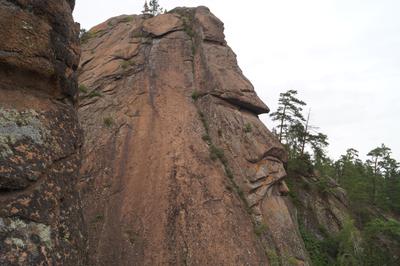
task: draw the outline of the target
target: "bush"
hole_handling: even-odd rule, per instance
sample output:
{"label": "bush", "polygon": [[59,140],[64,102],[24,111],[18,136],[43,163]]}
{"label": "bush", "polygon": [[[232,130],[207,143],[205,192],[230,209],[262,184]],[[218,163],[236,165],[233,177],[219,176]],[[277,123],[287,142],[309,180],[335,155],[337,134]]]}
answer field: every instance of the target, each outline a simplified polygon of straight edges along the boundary
{"label": "bush", "polygon": [[288,167],[288,173],[295,176],[298,175],[308,176],[309,175],[313,172],[313,167],[311,162],[308,158],[304,157],[305,158],[293,158],[289,159],[287,169]]}
{"label": "bush", "polygon": [[217,147],[212,144],[210,146],[210,158],[214,161],[218,159],[220,159],[222,162],[225,161],[224,152],[223,150]]}
{"label": "bush", "polygon": [[126,60],[128,61],[124,61],[121,63],[121,67],[124,69],[126,69],[130,66],[136,65],[135,64],[135,62],[131,60]]}
{"label": "bush", "polygon": [[250,123],[246,123],[248,124],[245,124],[244,131],[245,133],[249,133],[252,132],[252,125]]}
{"label": "bush", "polygon": [[103,119],[104,124],[107,128],[111,128],[113,124],[114,123],[112,118],[111,117],[107,117]]}
{"label": "bush", "polygon": [[268,230],[268,226],[266,224],[262,223],[261,224],[257,224],[255,227],[254,231],[257,236],[261,236],[262,235]]}
{"label": "bush", "polygon": [[397,221],[392,219],[386,220],[388,221],[381,219],[374,219],[373,221],[369,222],[366,226],[365,231],[368,238],[370,238],[379,235],[384,235],[395,239],[400,242],[400,222]]}
{"label": "bush", "polygon": [[382,265],[382,262],[385,262],[385,265],[400,265],[400,257],[393,256],[394,250],[400,251],[400,224],[398,221],[391,219],[387,220],[381,219],[375,219],[366,224],[363,234],[364,240],[364,244],[363,265]]}
{"label": "bush", "polygon": [[91,91],[87,96],[87,97],[92,98],[97,97],[101,97],[102,95],[100,92],[96,91]]}
{"label": "bush", "polygon": [[200,93],[196,90],[194,90],[191,95],[192,99],[195,101],[200,97]]}
{"label": "bush", "polygon": [[84,29],[82,29],[80,33],[80,40],[81,44],[85,44],[92,38],[96,37],[103,32],[102,30],[95,32],[91,31],[87,31]]}
{"label": "bush", "polygon": [[280,261],[279,257],[276,252],[277,251],[273,250],[267,249],[266,252],[266,254],[268,258],[269,262],[271,266],[280,266]]}
{"label": "bush", "polygon": [[129,16],[125,17],[118,21],[118,22],[123,23],[131,22],[133,20],[133,16]]}
{"label": "bush", "polygon": [[337,258],[339,265],[362,265],[361,261],[362,255],[361,237],[359,232],[354,225],[354,221],[350,219],[346,219],[344,223],[343,227],[338,236],[339,244],[339,250]]}
{"label": "bush", "polygon": [[204,114],[200,111],[198,111],[198,113],[200,117],[200,119],[202,123],[207,134],[208,134],[209,130],[209,126]]}
{"label": "bush", "polygon": [[301,224],[299,224],[300,233],[303,239],[306,249],[308,252],[313,265],[328,265],[329,263],[329,258],[323,247],[322,241],[319,240],[306,230],[304,226]]}
{"label": "bush", "polygon": [[211,139],[209,135],[208,134],[204,134],[202,137],[202,139],[206,142],[211,142]]}
{"label": "bush", "polygon": [[87,87],[83,84],[81,84],[81,86],[80,84],[78,88],[81,93],[87,93],[88,91]]}

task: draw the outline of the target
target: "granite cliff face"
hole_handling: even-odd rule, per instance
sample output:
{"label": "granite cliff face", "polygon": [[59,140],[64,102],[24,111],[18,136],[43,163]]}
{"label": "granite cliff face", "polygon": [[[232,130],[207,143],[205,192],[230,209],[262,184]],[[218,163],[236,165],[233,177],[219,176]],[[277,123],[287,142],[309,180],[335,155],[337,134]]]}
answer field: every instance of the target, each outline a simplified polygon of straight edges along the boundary
{"label": "granite cliff face", "polygon": [[[324,226],[330,232],[337,232],[342,225],[342,214],[346,212],[345,196],[335,187],[336,195],[330,194],[328,204],[325,197],[302,190],[300,181],[295,180],[296,188],[302,196],[295,207],[287,196],[289,192],[284,180],[287,156],[283,147],[258,118],[259,114],[268,112],[268,108],[257,96],[251,83],[245,78],[237,64],[235,55],[225,41],[222,22],[205,7],[191,8],[177,8],[166,14],[153,17],[147,15],[115,17],[93,28],[81,38],[81,48],[78,41],[79,26],[74,24],[71,14],[75,1],[0,0],[0,63],[0,265],[310,265],[310,260],[299,231],[298,220],[310,230]],[[78,96],[77,75],[80,83]]]}
{"label": "granite cliff face", "polygon": [[78,67],[80,54],[78,35],[79,27],[74,24],[71,13],[74,6],[74,1],[39,1],[16,0],[12,1],[0,1],[0,162],[0,265],[84,265],[85,249],[84,234],[79,196],[75,189],[80,162],[80,148],[82,141],[82,134],[79,128],[75,106],[77,91],[75,71]]}
{"label": "granite cliff face", "polygon": [[80,188],[84,197],[85,221],[89,231],[89,247],[90,263],[94,265],[109,265],[113,263],[120,265],[268,265],[281,258],[284,265],[306,265],[310,262],[297,228],[297,222],[285,199],[288,190],[284,182],[286,154],[282,146],[258,118],[258,114],[267,112],[268,108],[257,96],[251,84],[243,75],[237,64],[235,55],[226,43],[223,32],[223,23],[204,7],[192,8],[177,8],[167,14],[154,17],[138,16],[122,16],[110,19],[90,30],[85,36],[79,73],[80,91],[79,115],[85,134]]}

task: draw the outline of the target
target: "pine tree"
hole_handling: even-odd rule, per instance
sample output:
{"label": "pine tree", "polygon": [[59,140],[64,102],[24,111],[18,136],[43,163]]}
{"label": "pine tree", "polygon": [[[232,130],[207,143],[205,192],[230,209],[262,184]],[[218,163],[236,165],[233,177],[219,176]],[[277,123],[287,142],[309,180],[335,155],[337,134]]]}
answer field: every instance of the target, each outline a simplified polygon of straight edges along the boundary
{"label": "pine tree", "polygon": [[309,134],[309,135],[308,139],[314,154],[314,158],[315,164],[320,165],[326,158],[325,148],[329,145],[327,135],[326,135],[322,133],[319,133],[315,134]]}
{"label": "pine tree", "polygon": [[150,0],[149,4],[150,6],[150,13],[154,16],[155,16],[162,13],[163,11],[163,10],[160,6],[158,2],[158,0]]}
{"label": "pine tree", "polygon": [[286,134],[290,127],[299,123],[300,122],[304,122],[305,120],[301,112],[302,110],[302,106],[306,105],[304,102],[296,98],[297,91],[293,90],[288,91],[280,94],[278,105],[278,110],[270,115],[273,121],[279,121],[278,130],[279,128],[279,133],[278,137],[281,142],[285,133]]}
{"label": "pine tree", "polygon": [[307,119],[304,125],[304,130],[305,131],[301,132],[299,137],[301,140],[300,144],[301,144],[300,156],[304,155],[306,144],[310,145],[314,153],[314,159],[317,160],[317,158],[322,159],[325,157],[324,152],[324,148],[329,145],[328,144],[327,139],[327,135],[317,132],[315,131],[319,128],[317,127],[310,125],[311,108],[308,114]]}
{"label": "pine tree", "polygon": [[367,155],[368,156],[372,158],[368,160],[367,159],[367,164],[371,167],[373,172],[372,185],[372,203],[374,204],[376,203],[377,189],[378,176],[380,176],[384,165],[384,158],[390,154],[390,148],[386,147],[383,143],[381,146],[382,147],[378,147],[370,151]]}
{"label": "pine tree", "polygon": [[143,8],[144,8],[142,12],[144,14],[149,14],[150,12],[149,6],[148,5],[147,0],[146,0]]}

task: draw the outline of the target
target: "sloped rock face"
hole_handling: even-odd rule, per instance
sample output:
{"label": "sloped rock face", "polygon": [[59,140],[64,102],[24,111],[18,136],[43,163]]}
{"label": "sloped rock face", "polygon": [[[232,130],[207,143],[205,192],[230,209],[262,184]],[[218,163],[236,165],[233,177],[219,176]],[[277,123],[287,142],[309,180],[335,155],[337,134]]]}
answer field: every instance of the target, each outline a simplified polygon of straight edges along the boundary
{"label": "sloped rock face", "polygon": [[251,84],[243,75],[237,64],[235,55],[225,42],[222,22],[204,6],[193,9],[177,8],[169,13],[151,18],[142,16],[122,16],[111,19],[93,28],[88,34],[83,50],[79,73],[80,91],[79,117],[85,132],[84,159],[81,174],[80,190],[84,196],[85,222],[89,231],[89,265],[270,265],[279,261],[284,265],[308,265],[309,260],[297,228],[296,220],[286,203],[287,188],[283,180],[286,174],[283,165],[287,156],[282,146],[258,118],[258,114],[268,111],[268,107],[258,98]]}
{"label": "sloped rock face", "polygon": [[[301,225],[318,239],[323,239],[327,236],[336,236],[342,228],[347,220],[351,218],[346,192],[332,179],[328,177],[323,178],[318,175],[299,175],[290,177],[291,179],[291,194],[294,195],[292,201],[296,208]],[[322,181],[325,184],[321,185]]]}
{"label": "sloped rock face", "polygon": [[75,71],[78,67],[80,52],[78,40],[79,26],[74,24],[72,17],[73,1],[49,1],[5,0],[0,2],[0,76],[0,265],[84,265],[85,242],[79,196],[74,188],[78,178],[82,137],[78,124],[75,107],[77,87]]}

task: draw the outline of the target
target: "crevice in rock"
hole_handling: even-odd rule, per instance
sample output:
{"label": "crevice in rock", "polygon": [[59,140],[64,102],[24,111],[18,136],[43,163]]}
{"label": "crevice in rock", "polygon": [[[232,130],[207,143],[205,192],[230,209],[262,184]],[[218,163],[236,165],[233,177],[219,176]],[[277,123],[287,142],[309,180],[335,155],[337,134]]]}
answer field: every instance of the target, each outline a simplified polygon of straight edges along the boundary
{"label": "crevice in rock", "polygon": [[203,39],[203,42],[206,43],[212,44],[216,45],[221,46],[227,47],[226,46],[225,42],[222,42],[211,39]]}

